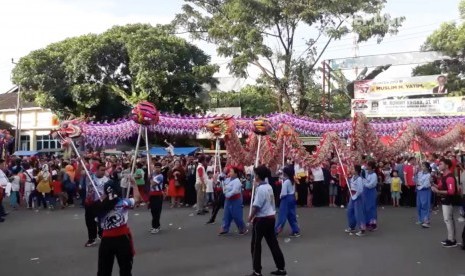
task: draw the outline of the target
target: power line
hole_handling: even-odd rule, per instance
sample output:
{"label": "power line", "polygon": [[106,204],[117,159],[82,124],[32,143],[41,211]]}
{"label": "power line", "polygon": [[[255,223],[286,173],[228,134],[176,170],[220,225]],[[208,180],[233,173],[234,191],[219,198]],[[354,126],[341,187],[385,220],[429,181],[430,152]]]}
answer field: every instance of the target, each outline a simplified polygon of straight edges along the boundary
{"label": "power line", "polygon": [[[395,35],[395,37],[399,37],[407,35],[409,35],[426,32],[435,31],[437,28],[425,30],[425,31],[409,33],[410,34],[404,34],[403,31],[408,30],[417,29],[430,26],[435,25],[442,23],[443,22],[436,22],[438,23],[433,23],[421,25],[418,25],[413,27],[405,28],[399,31],[399,35]],[[344,38],[336,40],[334,41],[350,41],[354,38],[350,37],[346,37],[348,38]],[[299,44],[301,45],[297,45],[293,48],[306,47],[309,45],[305,44]],[[451,20],[451,22],[456,22],[461,20],[458,19],[453,19],[455,20]],[[315,44],[323,44],[327,42],[325,42],[319,42]]]}

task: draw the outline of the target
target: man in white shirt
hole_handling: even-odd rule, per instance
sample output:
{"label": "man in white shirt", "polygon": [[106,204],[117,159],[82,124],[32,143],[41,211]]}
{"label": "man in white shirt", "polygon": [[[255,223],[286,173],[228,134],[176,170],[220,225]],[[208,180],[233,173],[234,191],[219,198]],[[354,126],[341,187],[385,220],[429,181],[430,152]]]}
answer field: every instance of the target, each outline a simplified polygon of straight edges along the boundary
{"label": "man in white shirt", "polygon": [[254,169],[255,181],[258,186],[256,187],[254,200],[252,206],[252,212],[249,218],[249,222],[253,222],[253,229],[251,245],[253,264],[253,272],[249,276],[261,276],[261,242],[264,237],[266,240],[272,254],[277,270],[271,273],[271,275],[287,275],[285,268],[285,262],[283,254],[279,246],[274,227],[275,227],[275,204],[273,190],[270,184],[265,181],[271,176],[270,170],[264,166],[260,166]]}
{"label": "man in white shirt", "polygon": [[319,207],[323,206],[326,199],[325,194],[324,179],[324,175],[322,167],[314,167],[316,168],[311,168],[311,172],[313,177],[313,206],[318,207]]}

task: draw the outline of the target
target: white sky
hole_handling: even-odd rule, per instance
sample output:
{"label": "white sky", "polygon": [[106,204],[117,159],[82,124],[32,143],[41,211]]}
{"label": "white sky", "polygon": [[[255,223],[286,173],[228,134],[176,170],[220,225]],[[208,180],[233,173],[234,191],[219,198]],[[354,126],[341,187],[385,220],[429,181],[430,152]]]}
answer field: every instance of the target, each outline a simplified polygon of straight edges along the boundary
{"label": "white sky", "polygon": [[[78,1],[66,0],[1,0],[0,5],[0,37],[2,41],[0,52],[0,93],[12,87],[10,80],[12,65],[11,58],[17,60],[31,51],[70,37],[90,33],[100,33],[114,25],[123,25],[129,23],[149,23],[153,24],[170,22],[176,13],[180,11],[183,0],[135,0],[131,1],[117,0],[82,0]],[[402,15],[408,17],[403,27],[397,36],[386,38],[384,42],[378,45],[375,41],[370,41],[359,46],[358,56],[410,51],[417,51],[428,35],[432,33],[442,22],[458,20],[458,6],[459,0],[389,0],[386,9],[393,17]],[[323,58],[328,59],[354,56],[352,37],[348,37],[331,44]],[[195,42],[201,46],[207,54],[211,55],[213,62],[220,64],[224,68],[228,60],[216,55],[214,45],[207,45]],[[398,66],[384,73],[384,77],[410,76],[411,66]],[[234,79],[229,76],[227,70],[222,70],[217,76],[230,85],[240,85],[252,81]],[[297,50],[305,48],[301,36],[296,42]]]}

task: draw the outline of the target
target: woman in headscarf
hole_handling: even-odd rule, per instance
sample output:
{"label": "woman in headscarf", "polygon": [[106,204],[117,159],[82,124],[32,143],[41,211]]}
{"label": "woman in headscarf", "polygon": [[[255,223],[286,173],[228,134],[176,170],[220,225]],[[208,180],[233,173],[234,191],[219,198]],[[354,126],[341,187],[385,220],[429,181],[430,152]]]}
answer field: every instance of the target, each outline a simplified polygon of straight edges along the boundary
{"label": "woman in headscarf", "polygon": [[171,208],[180,207],[181,200],[184,198],[185,191],[184,188],[186,181],[186,175],[184,170],[179,159],[174,162],[174,166],[169,174],[168,181],[169,181],[168,192],[168,196],[171,197]]}
{"label": "woman in headscarf", "polygon": [[46,201],[49,201],[49,198],[51,190],[51,173],[50,173],[48,164],[44,164],[40,173],[38,174],[37,178],[38,186],[37,184],[38,198],[38,207],[42,204],[44,209],[48,207],[47,206]]}
{"label": "woman in headscarf", "polygon": [[74,167],[71,165],[66,165],[65,169],[65,173],[63,176],[63,186],[65,190],[68,195],[68,200],[67,202],[68,206],[74,205],[74,199],[76,192],[76,173]]}

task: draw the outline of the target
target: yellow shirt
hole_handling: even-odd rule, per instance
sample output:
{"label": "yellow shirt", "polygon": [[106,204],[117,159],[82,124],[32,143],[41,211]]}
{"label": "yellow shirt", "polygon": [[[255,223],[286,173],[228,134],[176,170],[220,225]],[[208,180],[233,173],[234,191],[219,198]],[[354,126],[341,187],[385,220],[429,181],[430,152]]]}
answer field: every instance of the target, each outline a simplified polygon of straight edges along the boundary
{"label": "yellow shirt", "polygon": [[394,177],[392,178],[391,187],[391,192],[400,192],[401,190],[401,186],[402,182],[400,178],[398,177]]}

